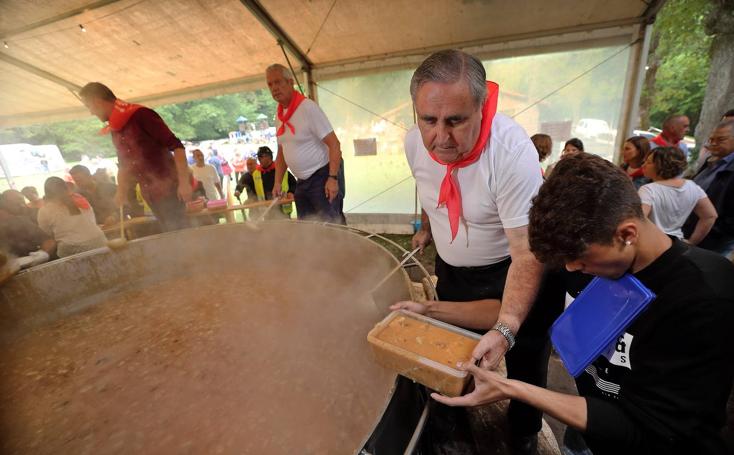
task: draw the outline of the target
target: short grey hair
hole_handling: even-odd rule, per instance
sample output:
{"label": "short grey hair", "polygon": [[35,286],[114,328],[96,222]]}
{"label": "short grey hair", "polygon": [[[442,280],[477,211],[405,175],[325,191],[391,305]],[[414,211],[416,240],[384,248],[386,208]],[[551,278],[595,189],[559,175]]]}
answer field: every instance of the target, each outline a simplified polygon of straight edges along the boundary
{"label": "short grey hair", "polygon": [[410,91],[414,104],[417,92],[422,85],[427,82],[435,82],[451,84],[463,79],[467,82],[475,105],[482,106],[487,96],[486,77],[486,72],[480,60],[473,56],[462,51],[453,49],[436,52],[424,60],[414,73],[411,80]]}
{"label": "short grey hair", "polygon": [[289,79],[294,81],[294,77],[290,69],[281,64],[276,63],[271,65],[267,67],[266,72],[266,74],[271,71],[277,70],[281,72],[282,76],[287,80]]}
{"label": "short grey hair", "polygon": [[715,129],[728,128],[730,133],[730,134],[734,135],[734,120],[727,120],[719,122],[716,126]]}

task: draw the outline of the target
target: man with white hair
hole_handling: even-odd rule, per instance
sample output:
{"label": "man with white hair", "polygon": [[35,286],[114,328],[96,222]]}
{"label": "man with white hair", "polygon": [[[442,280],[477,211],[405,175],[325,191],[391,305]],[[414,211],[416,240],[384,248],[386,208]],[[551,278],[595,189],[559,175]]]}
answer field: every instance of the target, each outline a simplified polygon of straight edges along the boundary
{"label": "man with white hair", "polygon": [[690,128],[690,121],[687,116],[680,114],[674,114],[669,116],[664,120],[661,133],[650,141],[651,150],[658,147],[678,147],[684,154],[688,159],[689,151],[687,145],[682,141]]}
{"label": "man with white hair", "polygon": [[[315,218],[334,223],[344,223],[343,208],[344,184],[340,170],[342,162],[340,144],[327,117],[318,105],[294,89],[294,77],[287,68],[279,64],[273,64],[266,69],[266,80],[272,96],[278,104],[276,127],[277,133],[278,151],[275,163],[276,168],[275,181],[280,182],[288,168],[299,181],[294,196],[299,219]],[[279,184],[273,187],[273,195],[280,198],[282,191]]]}
{"label": "man with white hair", "polygon": [[[549,349],[547,330],[555,315],[561,312],[564,292],[551,288],[552,280],[547,280],[535,307],[531,310],[541,287],[543,267],[529,250],[527,226],[532,199],[542,184],[536,149],[527,134],[514,120],[497,112],[499,85],[486,80],[485,68],[477,58],[457,50],[444,50],[429,56],[418,68],[412,77],[410,89],[417,116],[417,126],[408,132],[405,141],[406,157],[416,181],[422,208],[422,229],[414,236],[413,247],[423,247],[433,240],[437,248],[436,267],[438,301],[421,304],[414,302],[399,302],[392,309],[405,308],[469,329],[487,331],[473,353],[474,360],[481,360],[484,367],[494,369],[506,354],[508,376],[545,387]],[[543,413],[519,402],[511,402],[509,412],[513,453],[534,453]],[[433,413],[434,418],[447,410]]]}

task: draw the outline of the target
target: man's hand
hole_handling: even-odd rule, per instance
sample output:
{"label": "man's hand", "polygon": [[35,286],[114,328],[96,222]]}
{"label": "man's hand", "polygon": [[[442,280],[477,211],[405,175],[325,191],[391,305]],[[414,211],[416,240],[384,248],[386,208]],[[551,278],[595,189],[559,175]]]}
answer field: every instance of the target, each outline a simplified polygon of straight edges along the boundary
{"label": "man's hand", "polygon": [[183,183],[179,182],[177,191],[178,197],[181,201],[186,202],[190,202],[192,199],[193,190],[191,186],[188,182]]}
{"label": "man's hand", "polygon": [[496,330],[490,330],[482,337],[472,353],[474,361],[481,360],[480,367],[491,370],[496,369],[500,361],[507,351],[509,347],[507,339],[500,333]]}
{"label": "man's hand", "polygon": [[276,185],[275,184],[272,191],[272,195],[273,199],[278,199],[282,197],[283,195],[282,189]]}
{"label": "man's hand", "polygon": [[441,403],[450,406],[475,406],[505,400],[512,397],[506,392],[508,380],[493,371],[483,370],[471,363],[459,363],[456,368],[462,371],[467,371],[474,377],[474,390],[466,395],[452,398],[436,393],[431,394],[432,398]]}
{"label": "man's hand", "polygon": [[420,253],[422,254],[425,247],[427,247],[432,242],[432,237],[431,233],[429,229],[420,229],[412,238],[411,244],[413,249],[420,248]]}
{"label": "man's hand", "polygon": [[418,302],[410,301],[400,301],[390,306],[390,310],[393,311],[403,309],[419,314],[425,315],[428,309],[427,305]]}
{"label": "man's hand", "polygon": [[294,193],[290,192],[288,192],[288,193],[282,196],[282,202],[293,202],[294,200]]}
{"label": "man's hand", "polygon": [[240,197],[241,193],[240,191],[235,191],[234,194],[235,197],[238,198]]}
{"label": "man's hand", "polygon": [[325,186],[325,194],[327,198],[330,203],[337,197],[339,189],[338,181],[330,177],[328,177]]}

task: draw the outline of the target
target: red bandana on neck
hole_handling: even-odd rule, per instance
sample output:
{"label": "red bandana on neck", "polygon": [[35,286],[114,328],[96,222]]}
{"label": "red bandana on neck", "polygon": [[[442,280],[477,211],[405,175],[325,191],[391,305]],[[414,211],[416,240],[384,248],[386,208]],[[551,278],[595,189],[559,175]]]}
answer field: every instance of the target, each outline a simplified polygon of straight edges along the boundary
{"label": "red bandana on neck", "polygon": [[108,121],[108,126],[106,126],[100,130],[100,134],[105,135],[112,131],[119,131],[125,126],[135,112],[139,109],[145,107],[137,104],[128,103],[119,99],[116,99]]}
{"label": "red bandana on neck", "polygon": [[282,122],[276,133],[276,136],[280,136],[284,134],[286,125],[290,129],[291,133],[295,135],[295,130],[293,126],[289,121],[290,119],[301,103],[307,98],[298,91],[294,91],[290,102],[287,108],[287,113],[283,116],[283,106],[278,103],[277,112],[277,118]]}
{"label": "red bandana on neck", "polygon": [[454,175],[454,171],[472,164],[478,160],[490,137],[492,123],[497,109],[499,86],[495,82],[487,81],[487,98],[482,108],[482,118],[480,131],[477,141],[471,151],[463,156],[460,160],[448,163],[442,161],[429,151],[431,158],[438,163],[446,166],[446,173],[440,187],[438,202],[439,207],[443,205],[447,206],[452,238],[453,242],[458,232],[459,221],[463,216],[463,212],[460,188]]}
{"label": "red bandana on neck", "polygon": [[262,173],[266,173],[271,171],[275,169],[275,165],[274,161],[271,165],[265,168],[258,164],[256,169]]}
{"label": "red bandana on neck", "polygon": [[672,142],[668,142],[668,141],[663,135],[663,133],[661,133],[651,140],[651,141],[661,147],[677,147],[680,142],[681,141]]}

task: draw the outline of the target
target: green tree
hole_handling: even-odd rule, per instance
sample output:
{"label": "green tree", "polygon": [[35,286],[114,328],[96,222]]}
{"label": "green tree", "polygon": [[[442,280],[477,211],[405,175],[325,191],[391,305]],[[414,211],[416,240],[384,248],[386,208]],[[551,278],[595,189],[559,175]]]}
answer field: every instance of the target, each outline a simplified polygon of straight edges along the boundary
{"label": "green tree", "polygon": [[648,69],[640,103],[640,125],[644,128],[661,125],[666,116],[675,113],[686,114],[691,120],[691,124],[695,125],[699,119],[710,67],[709,49],[711,45],[711,37],[704,32],[704,23],[711,8],[710,0],[669,0],[660,11],[654,24],[648,60]]}

